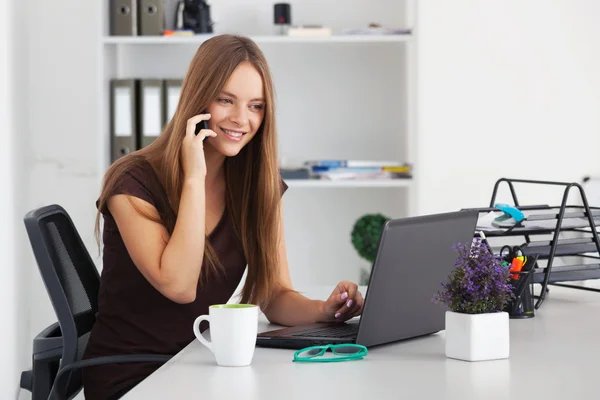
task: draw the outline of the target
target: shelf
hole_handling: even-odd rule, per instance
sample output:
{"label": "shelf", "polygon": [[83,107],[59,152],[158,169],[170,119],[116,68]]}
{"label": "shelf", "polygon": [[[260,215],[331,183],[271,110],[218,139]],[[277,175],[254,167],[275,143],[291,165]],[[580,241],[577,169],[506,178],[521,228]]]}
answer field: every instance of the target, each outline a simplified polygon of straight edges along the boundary
{"label": "shelf", "polygon": [[[573,281],[578,281],[592,279],[600,279],[600,264],[583,264],[585,265],[562,266],[553,266],[549,278],[548,283],[566,282]],[[535,270],[533,278],[533,283],[543,283],[545,275],[544,267]]]}
{"label": "shelf", "polygon": [[[575,256],[587,253],[597,253],[597,248],[592,238],[586,238],[582,239],[573,239],[559,240],[556,247],[554,256]],[[538,242],[530,242],[522,247],[523,256],[530,256],[534,254],[538,255],[539,259],[548,259],[551,249],[551,241],[540,241]]]}
{"label": "shelf", "polygon": [[[275,35],[269,36],[251,36],[249,37],[259,44],[268,43],[367,43],[400,43],[410,41],[413,36],[409,34],[401,35],[343,35],[321,36],[310,37],[282,36]],[[193,36],[106,36],[102,38],[103,43],[107,45],[118,45],[169,44],[199,44],[214,35],[210,35],[201,34]]]}
{"label": "shelf", "polygon": [[284,181],[290,187],[322,188],[345,188],[368,187],[409,187],[412,183],[411,179],[365,180],[328,180],[306,179],[289,179]]}
{"label": "shelf", "polygon": [[[536,235],[553,233],[556,229],[557,222],[553,221],[544,223],[535,223],[535,221],[529,221],[525,220],[522,227],[516,227],[508,232],[506,228],[482,229],[478,229],[484,233],[487,237],[510,236]],[[577,231],[581,229],[589,227],[589,222],[583,218],[577,219],[565,219],[561,225],[561,231]],[[600,230],[600,220],[595,216],[594,221],[597,230]]]}

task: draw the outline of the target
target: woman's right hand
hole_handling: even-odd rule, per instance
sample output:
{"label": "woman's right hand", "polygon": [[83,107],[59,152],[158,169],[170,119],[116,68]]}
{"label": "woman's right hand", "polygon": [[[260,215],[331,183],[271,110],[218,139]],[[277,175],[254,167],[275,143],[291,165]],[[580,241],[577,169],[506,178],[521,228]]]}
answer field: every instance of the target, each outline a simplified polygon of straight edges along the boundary
{"label": "woman's right hand", "polygon": [[182,151],[184,175],[186,179],[194,179],[195,177],[204,178],[206,174],[206,166],[204,154],[203,141],[205,137],[211,136],[215,137],[217,136],[215,132],[209,129],[201,129],[196,136],[195,133],[196,125],[202,121],[210,119],[210,114],[200,114],[188,119],[186,129],[186,135],[183,141]]}

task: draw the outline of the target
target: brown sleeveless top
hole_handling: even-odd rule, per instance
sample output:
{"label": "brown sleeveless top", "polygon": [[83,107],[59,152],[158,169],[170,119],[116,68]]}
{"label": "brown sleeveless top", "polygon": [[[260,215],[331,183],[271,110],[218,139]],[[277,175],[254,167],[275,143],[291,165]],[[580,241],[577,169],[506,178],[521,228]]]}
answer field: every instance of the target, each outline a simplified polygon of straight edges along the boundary
{"label": "brown sleeveless top", "polygon": [[[208,238],[225,270],[225,277],[212,279],[198,288],[196,300],[189,304],[178,304],[165,297],[150,284],[139,271],[129,256],[116,224],[108,209],[101,210],[104,218],[103,239],[103,266],[99,291],[97,320],[91,332],[84,358],[126,354],[154,354],[175,355],[195,339],[192,329],[193,322],[199,315],[208,314],[208,307],[212,304],[226,303],[231,297],[240,282],[246,267],[246,262],[241,242],[235,233],[227,211]],[[125,363],[90,367],[83,369],[84,393],[87,400],[104,399],[123,390],[134,386],[160,367],[158,363]],[[146,162],[126,172],[117,188],[112,194],[128,194],[139,198],[153,205],[164,220],[170,211],[167,195],[151,165]],[[282,180],[282,194],[288,188]]]}

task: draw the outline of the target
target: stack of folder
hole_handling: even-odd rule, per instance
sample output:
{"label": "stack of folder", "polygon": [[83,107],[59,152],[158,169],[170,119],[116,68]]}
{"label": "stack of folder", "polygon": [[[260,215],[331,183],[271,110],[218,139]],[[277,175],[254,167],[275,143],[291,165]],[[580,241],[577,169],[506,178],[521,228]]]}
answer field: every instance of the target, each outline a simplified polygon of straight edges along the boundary
{"label": "stack of folder", "polygon": [[306,161],[304,165],[312,176],[318,179],[327,179],[331,180],[348,179],[406,179],[412,177],[412,168],[411,164],[395,161],[359,160],[337,160],[320,160]]}
{"label": "stack of folder", "polygon": [[142,148],[153,142],[160,134],[163,128],[174,114],[180,96],[182,80],[178,79],[112,79],[110,83],[110,121],[111,149],[111,163],[120,157]]}
{"label": "stack of folder", "polygon": [[165,0],[109,0],[109,9],[110,35],[115,36],[162,35],[165,30]]}

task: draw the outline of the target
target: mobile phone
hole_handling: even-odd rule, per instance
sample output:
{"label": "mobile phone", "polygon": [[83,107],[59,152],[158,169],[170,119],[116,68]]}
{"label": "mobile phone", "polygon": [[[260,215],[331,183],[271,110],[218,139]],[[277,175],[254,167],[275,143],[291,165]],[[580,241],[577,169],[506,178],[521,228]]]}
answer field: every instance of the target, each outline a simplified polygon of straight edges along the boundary
{"label": "mobile phone", "polygon": [[208,129],[208,124],[206,120],[202,120],[202,121],[196,124],[195,133],[195,135],[197,135],[201,129]]}
{"label": "mobile phone", "polygon": [[[198,135],[199,131],[203,129],[208,129],[208,122],[205,120],[203,120],[196,124],[195,131],[195,135]],[[205,137],[204,136],[203,141],[206,140],[207,137]],[[206,114],[206,111],[203,111],[202,114]]]}

